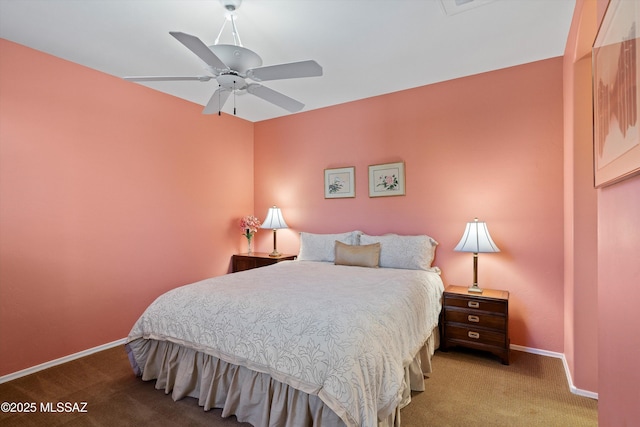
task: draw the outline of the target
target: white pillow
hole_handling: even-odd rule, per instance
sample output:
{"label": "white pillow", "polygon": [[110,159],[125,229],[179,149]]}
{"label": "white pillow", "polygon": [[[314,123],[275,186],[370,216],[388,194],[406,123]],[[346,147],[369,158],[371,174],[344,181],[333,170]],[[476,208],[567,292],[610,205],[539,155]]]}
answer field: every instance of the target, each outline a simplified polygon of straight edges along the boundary
{"label": "white pillow", "polygon": [[395,234],[389,234],[382,236],[373,236],[362,234],[360,237],[360,244],[364,245],[377,243],[381,243],[380,262],[380,267],[432,271],[431,267],[435,254],[435,250],[438,242],[426,235],[407,236],[403,236]]}
{"label": "white pillow", "polygon": [[358,244],[358,237],[360,232],[354,231],[352,232],[333,234],[317,234],[302,232],[300,234],[300,247],[298,260],[305,261],[316,261],[335,262],[335,242],[338,241],[348,245],[353,245]]}

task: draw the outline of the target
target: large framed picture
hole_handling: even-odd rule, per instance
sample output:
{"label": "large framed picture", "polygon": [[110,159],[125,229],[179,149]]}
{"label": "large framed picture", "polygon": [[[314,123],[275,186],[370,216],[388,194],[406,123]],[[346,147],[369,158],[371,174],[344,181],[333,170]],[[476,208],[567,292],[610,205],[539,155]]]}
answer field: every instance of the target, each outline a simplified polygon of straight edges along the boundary
{"label": "large framed picture", "polygon": [[405,166],[404,162],[391,163],[369,166],[369,196],[373,197],[394,196],[405,195]]}
{"label": "large framed picture", "polygon": [[325,198],[351,198],[355,197],[355,167],[347,167],[343,168],[325,169],[324,174],[324,188]]}
{"label": "large framed picture", "polygon": [[594,187],[606,186],[640,173],[640,143],[639,124],[640,76],[637,63],[640,59],[640,27],[640,1],[611,0],[594,43],[592,54],[593,65],[594,145]]}

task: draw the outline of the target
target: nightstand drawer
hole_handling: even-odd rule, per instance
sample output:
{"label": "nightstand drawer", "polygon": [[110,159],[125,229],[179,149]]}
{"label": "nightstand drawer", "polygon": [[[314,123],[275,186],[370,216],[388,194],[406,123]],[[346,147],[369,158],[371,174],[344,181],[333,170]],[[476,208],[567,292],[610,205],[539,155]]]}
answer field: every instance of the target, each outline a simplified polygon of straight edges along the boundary
{"label": "nightstand drawer", "polygon": [[451,322],[460,323],[504,331],[506,327],[506,317],[504,316],[480,313],[475,311],[453,309],[445,310],[445,322]]}
{"label": "nightstand drawer", "polygon": [[506,302],[490,300],[483,300],[479,298],[469,299],[471,298],[461,298],[449,296],[446,296],[445,301],[445,305],[448,307],[454,307],[477,310],[495,313],[507,314],[507,306]]}
{"label": "nightstand drawer", "polygon": [[445,329],[446,339],[464,341],[470,343],[475,343],[493,346],[504,347],[506,342],[506,334],[498,332],[479,328],[475,328],[446,324]]}

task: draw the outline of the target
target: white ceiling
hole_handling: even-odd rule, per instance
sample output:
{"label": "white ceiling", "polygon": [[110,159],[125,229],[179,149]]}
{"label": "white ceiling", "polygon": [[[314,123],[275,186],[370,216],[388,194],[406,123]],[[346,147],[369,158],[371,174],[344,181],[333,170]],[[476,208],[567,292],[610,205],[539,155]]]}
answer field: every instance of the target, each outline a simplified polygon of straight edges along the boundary
{"label": "white ceiling", "polygon": [[[544,59],[563,55],[576,0],[244,0],[237,13],[236,23],[243,45],[259,54],[266,65],[314,59],[323,67],[324,75],[319,77],[267,82],[262,84],[305,103],[305,111]],[[141,75],[198,75],[207,74],[200,59],[169,35],[169,31],[179,31],[195,35],[207,44],[213,44],[224,21],[226,12],[219,0],[0,0],[0,37],[118,77]],[[218,86],[214,79],[206,83],[194,81],[144,83],[150,87],[204,106]],[[290,114],[250,94],[236,97],[237,116],[253,122]],[[220,43],[232,43],[228,24]],[[233,113],[232,96],[222,111]],[[46,70],[42,70],[42,78],[47,78]]]}

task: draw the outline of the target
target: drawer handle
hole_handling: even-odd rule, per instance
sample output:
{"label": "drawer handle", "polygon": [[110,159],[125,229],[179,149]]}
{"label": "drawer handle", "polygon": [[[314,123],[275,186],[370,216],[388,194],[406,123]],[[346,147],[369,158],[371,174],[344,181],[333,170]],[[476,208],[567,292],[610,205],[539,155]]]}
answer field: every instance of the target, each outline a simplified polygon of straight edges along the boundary
{"label": "drawer handle", "polygon": [[475,301],[468,301],[468,307],[473,308],[479,308],[479,302]]}
{"label": "drawer handle", "polygon": [[470,322],[474,322],[476,323],[480,321],[479,317],[474,315],[468,315],[468,321]]}
{"label": "drawer handle", "polygon": [[480,338],[480,334],[477,332],[469,331],[468,333],[468,337],[471,338],[478,339]]}

